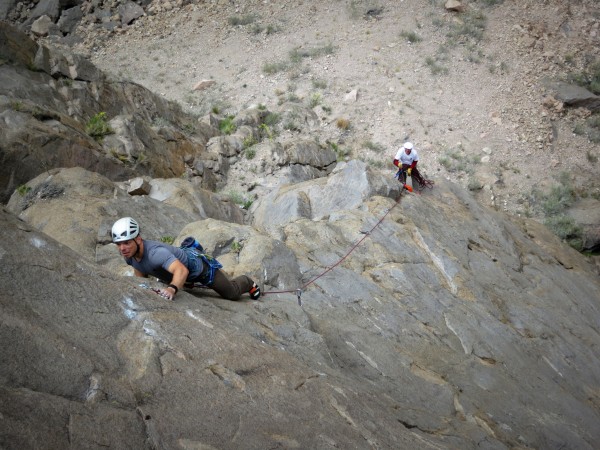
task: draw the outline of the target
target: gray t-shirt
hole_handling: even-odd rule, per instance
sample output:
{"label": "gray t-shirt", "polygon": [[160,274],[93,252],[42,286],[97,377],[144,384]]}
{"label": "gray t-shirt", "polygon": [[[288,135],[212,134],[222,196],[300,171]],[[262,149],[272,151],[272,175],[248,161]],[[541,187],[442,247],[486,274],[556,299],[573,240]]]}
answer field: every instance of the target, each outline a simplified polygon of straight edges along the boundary
{"label": "gray t-shirt", "polygon": [[144,251],[142,260],[138,262],[135,258],[125,258],[126,263],[142,273],[154,276],[167,283],[171,282],[172,278],[172,274],[166,269],[177,259],[185,265],[190,272],[186,280],[193,280],[201,274],[203,267],[202,261],[196,257],[194,261],[190,261],[187,254],[181,249],[162,242],[147,240],[143,240],[144,244]]}

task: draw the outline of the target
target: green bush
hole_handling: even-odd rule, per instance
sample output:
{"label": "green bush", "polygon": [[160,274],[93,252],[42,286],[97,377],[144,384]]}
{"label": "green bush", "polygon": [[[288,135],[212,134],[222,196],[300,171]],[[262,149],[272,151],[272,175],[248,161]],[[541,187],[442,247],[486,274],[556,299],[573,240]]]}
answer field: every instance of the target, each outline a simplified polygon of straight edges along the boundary
{"label": "green bush", "polygon": [[225,118],[220,120],[219,123],[219,129],[221,133],[229,135],[235,132],[237,128],[234,122],[234,117],[232,116],[228,116]]}
{"label": "green bush", "polygon": [[568,173],[564,172],[559,176],[560,184],[555,185],[551,188],[550,192],[542,196],[541,207],[546,216],[552,216],[560,214],[567,208],[572,205],[575,200],[575,193],[568,178]]}
{"label": "green bush", "polygon": [[321,47],[306,48],[297,47],[290,51],[289,55],[290,59],[293,63],[297,63],[301,61],[305,58],[314,58],[325,55],[329,55],[334,53],[336,49],[333,44],[327,44]]}
{"label": "green bush", "polygon": [[400,36],[404,38],[410,43],[416,43],[422,41],[422,38],[417,34],[413,31],[407,32],[408,31],[404,31],[400,33]]}
{"label": "green bush", "polygon": [[265,117],[264,121],[264,125],[272,127],[273,126],[279,123],[281,119],[281,116],[277,113],[270,113]]}
{"label": "green bush", "polygon": [[24,196],[31,191],[32,188],[29,186],[25,185],[21,185],[15,190],[22,196]]}
{"label": "green bush", "polygon": [[386,148],[382,144],[376,143],[372,141],[366,141],[362,143],[364,147],[377,153],[381,153],[385,152]]}
{"label": "green bush", "polygon": [[584,68],[581,72],[569,74],[567,78],[571,82],[573,82],[587,89],[595,94],[600,95],[600,60],[596,60]]}
{"label": "green bush", "polygon": [[425,61],[426,64],[429,68],[433,76],[434,75],[444,75],[448,73],[449,72],[448,68],[438,63],[438,60],[432,57],[427,57]]}
{"label": "green bush", "polygon": [[259,131],[261,139],[262,138],[266,138],[270,140],[271,140],[275,137],[275,133],[270,126],[265,123],[264,123],[259,126]]}
{"label": "green bush", "polygon": [[98,140],[99,139],[106,135],[111,134],[114,132],[108,124],[107,117],[105,112],[100,112],[93,116],[87,123],[85,129],[86,133],[90,136]]}
{"label": "green bush", "polygon": [[240,206],[244,209],[249,209],[253,202],[253,200],[245,197],[241,194],[235,190],[231,190],[228,195],[231,202]]}
{"label": "green bush", "polygon": [[265,74],[272,75],[276,73],[281,72],[287,70],[288,66],[289,65],[285,62],[268,62],[263,65],[262,70]]}
{"label": "green bush", "polygon": [[252,14],[245,14],[247,15],[239,16],[237,15],[229,17],[228,22],[231,26],[236,26],[241,25],[239,26],[247,25],[253,23],[256,19],[256,17]]}
{"label": "green bush", "polygon": [[164,236],[160,238],[160,241],[167,244],[171,245],[174,243],[175,239],[175,237],[171,236]]}
{"label": "green bush", "polygon": [[242,144],[244,149],[247,149],[257,144],[259,142],[253,137],[255,136],[249,136],[245,138],[244,137]]}
{"label": "green bush", "polygon": [[313,108],[317,106],[321,103],[322,99],[322,97],[320,93],[314,93],[310,96],[309,103],[310,108]]}
{"label": "green bush", "polygon": [[559,215],[548,217],[544,220],[544,224],[557,236],[562,239],[575,239],[581,237],[581,227],[576,224],[574,219],[564,214],[559,214]]}
{"label": "green bush", "polygon": [[472,38],[476,41],[480,41],[483,37],[487,22],[487,17],[480,11],[469,9],[468,12],[462,15],[462,21],[453,23],[451,30],[448,34],[449,37],[456,38],[460,40],[468,39]]}
{"label": "green bush", "polygon": [[317,89],[325,89],[327,86],[327,81],[320,79],[313,79],[312,82],[313,87]]}

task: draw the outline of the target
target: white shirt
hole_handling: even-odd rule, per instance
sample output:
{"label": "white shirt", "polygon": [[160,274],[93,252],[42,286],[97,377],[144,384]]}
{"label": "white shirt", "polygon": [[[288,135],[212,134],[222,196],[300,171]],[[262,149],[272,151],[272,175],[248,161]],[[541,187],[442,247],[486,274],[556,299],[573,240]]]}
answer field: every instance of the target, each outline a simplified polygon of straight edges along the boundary
{"label": "white shirt", "polygon": [[403,164],[406,164],[411,165],[413,161],[419,161],[419,159],[418,154],[414,148],[412,149],[411,153],[407,155],[404,147],[401,147],[398,151],[396,155],[395,159],[400,161],[402,165]]}

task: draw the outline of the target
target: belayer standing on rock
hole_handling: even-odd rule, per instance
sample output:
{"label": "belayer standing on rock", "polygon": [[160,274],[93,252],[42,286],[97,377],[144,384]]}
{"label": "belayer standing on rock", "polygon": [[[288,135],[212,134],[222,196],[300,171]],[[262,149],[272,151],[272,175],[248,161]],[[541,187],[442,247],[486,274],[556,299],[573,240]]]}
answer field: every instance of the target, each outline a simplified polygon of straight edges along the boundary
{"label": "belayer standing on rock", "polygon": [[405,142],[401,148],[398,151],[393,161],[393,164],[404,171],[409,176],[413,176],[422,187],[425,183],[425,181],[416,167],[419,160],[418,153],[411,142]]}
{"label": "belayer standing on rock", "polygon": [[219,269],[223,266],[214,259],[202,253],[202,247],[192,238],[187,238],[181,247],[177,247],[161,242],[142,239],[140,235],[140,228],[136,220],[130,217],[124,217],[114,223],[111,234],[113,242],[117,245],[120,254],[124,257],[127,264],[133,267],[135,275],[139,277],[155,276],[169,286],[160,290],[159,294],[169,300],[173,300],[176,293],[188,283],[194,283],[198,282],[214,290],[222,297],[229,300],[238,300],[242,294],[248,292],[253,300],[257,300],[260,296],[260,290],[257,284],[246,275],[239,276],[231,280]]}

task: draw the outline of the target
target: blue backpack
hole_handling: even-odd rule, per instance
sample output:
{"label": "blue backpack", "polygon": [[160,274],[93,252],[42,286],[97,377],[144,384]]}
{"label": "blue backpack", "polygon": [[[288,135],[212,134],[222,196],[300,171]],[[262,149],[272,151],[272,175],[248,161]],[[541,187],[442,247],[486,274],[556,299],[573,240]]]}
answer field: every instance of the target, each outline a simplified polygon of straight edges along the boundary
{"label": "blue backpack", "polygon": [[203,246],[193,237],[190,236],[183,240],[180,246],[181,249],[185,251],[188,257],[193,257],[200,258],[208,269],[203,277],[197,280],[205,286],[209,286],[213,283],[215,271],[223,267],[215,258],[205,253]]}

